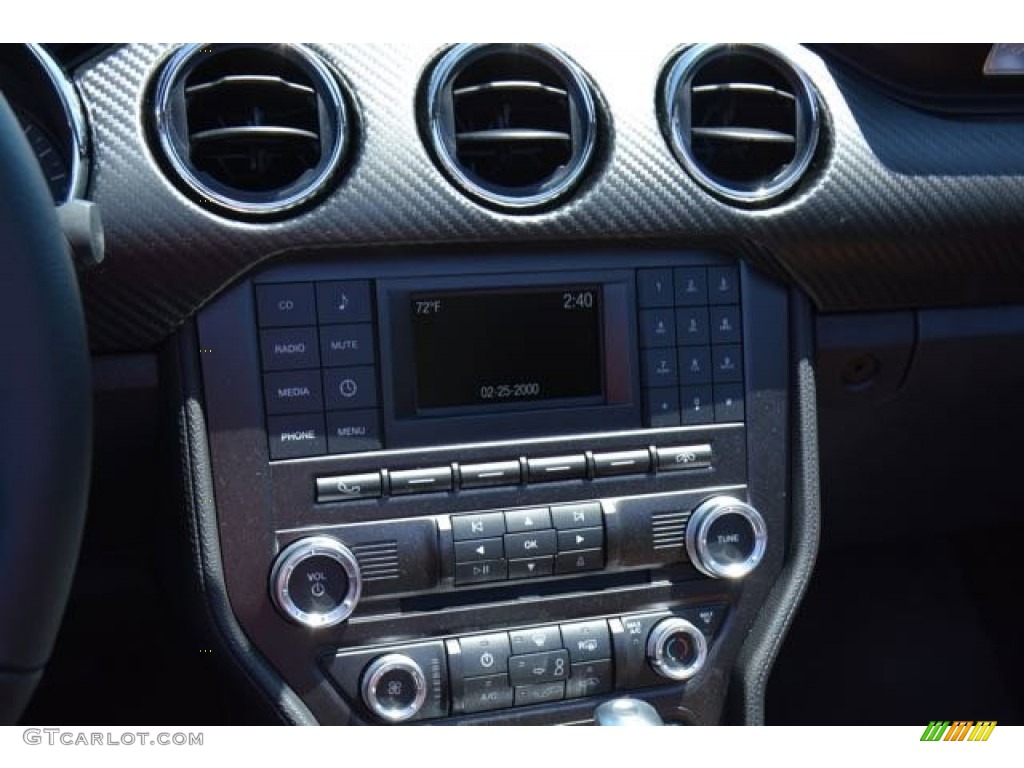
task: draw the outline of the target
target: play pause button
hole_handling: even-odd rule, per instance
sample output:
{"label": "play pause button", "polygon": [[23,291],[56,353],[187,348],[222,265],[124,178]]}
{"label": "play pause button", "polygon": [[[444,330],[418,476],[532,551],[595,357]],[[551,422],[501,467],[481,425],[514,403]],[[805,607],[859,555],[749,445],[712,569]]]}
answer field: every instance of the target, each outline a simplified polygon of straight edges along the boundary
{"label": "play pause button", "polygon": [[553,556],[541,556],[534,558],[514,560],[509,561],[509,579],[515,579],[531,578],[552,575],[553,571]]}

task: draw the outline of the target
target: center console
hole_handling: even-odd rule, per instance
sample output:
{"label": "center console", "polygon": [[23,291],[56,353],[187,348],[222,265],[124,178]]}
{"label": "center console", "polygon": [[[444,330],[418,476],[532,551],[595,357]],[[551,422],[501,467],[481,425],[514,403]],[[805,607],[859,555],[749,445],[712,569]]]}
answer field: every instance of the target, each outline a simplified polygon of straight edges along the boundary
{"label": "center console", "polygon": [[735,665],[783,568],[789,528],[791,309],[788,292],[725,253],[681,250],[590,251],[532,249],[519,253],[306,253],[270,267],[228,289],[198,316],[198,346],[219,548],[232,618],[281,681],[321,723],[588,723],[601,701],[626,694],[648,700],[668,723],[719,723]]}

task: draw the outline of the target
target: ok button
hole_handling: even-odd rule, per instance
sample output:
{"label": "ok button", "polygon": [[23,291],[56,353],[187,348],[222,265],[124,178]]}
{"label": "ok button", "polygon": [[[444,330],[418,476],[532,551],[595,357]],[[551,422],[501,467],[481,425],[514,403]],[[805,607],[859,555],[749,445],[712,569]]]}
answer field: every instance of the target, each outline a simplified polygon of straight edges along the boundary
{"label": "ok button", "polygon": [[545,530],[541,531],[518,533],[505,535],[505,552],[508,559],[528,558],[543,555],[550,555],[555,553],[557,539],[555,530]]}

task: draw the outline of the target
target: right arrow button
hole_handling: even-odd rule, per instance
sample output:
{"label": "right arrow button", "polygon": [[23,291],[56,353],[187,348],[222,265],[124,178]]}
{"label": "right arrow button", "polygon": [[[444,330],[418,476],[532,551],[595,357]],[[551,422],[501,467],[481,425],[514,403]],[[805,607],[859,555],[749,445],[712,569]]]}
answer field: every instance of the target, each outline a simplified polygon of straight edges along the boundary
{"label": "right arrow button", "polygon": [[558,531],[558,548],[559,552],[602,548],[604,542],[603,527],[592,527],[570,530]]}

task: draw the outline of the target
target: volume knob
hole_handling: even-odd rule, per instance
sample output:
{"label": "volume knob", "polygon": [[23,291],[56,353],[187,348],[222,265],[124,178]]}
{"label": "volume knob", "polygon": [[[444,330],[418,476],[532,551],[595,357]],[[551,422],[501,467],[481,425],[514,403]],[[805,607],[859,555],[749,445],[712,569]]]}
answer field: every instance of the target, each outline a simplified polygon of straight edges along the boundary
{"label": "volume knob", "polygon": [[691,515],[686,531],[686,546],[689,557],[694,566],[703,573],[714,578],[740,579],[755,569],[765,554],[767,542],[767,533],[764,519],[757,510],[748,504],[730,497],[718,496],[703,502]]}
{"label": "volume knob", "polygon": [[358,563],[352,552],[338,540],[324,535],[297,540],[280,553],[271,572],[271,592],[274,603],[284,616],[295,623],[312,628],[324,628],[336,625],[347,619],[355,609],[361,592],[361,578]]}

